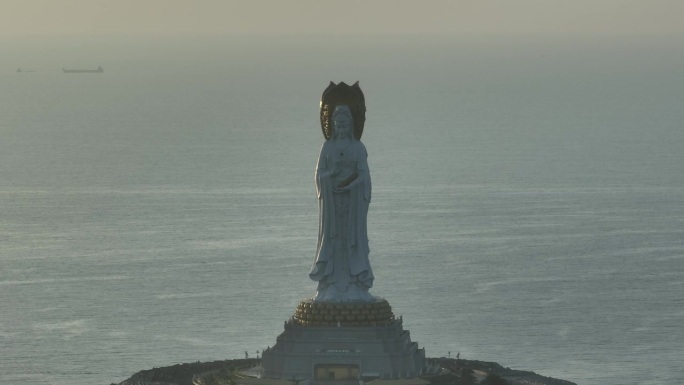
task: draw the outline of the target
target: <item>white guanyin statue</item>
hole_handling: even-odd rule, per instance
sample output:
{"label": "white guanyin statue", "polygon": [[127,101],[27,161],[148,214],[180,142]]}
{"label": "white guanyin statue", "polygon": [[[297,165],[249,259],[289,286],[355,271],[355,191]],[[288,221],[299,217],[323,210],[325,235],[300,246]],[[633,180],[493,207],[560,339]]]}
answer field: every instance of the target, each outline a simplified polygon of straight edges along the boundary
{"label": "white guanyin statue", "polygon": [[371,183],[365,146],[359,139],[361,135],[365,118],[365,103],[358,82],[351,87],[343,83],[337,85],[331,84],[324,93],[321,103],[321,120],[326,141],[321,148],[315,174],[315,183],[319,206],[319,233],[315,260],[309,275],[312,280],[319,281],[314,301],[374,301],[374,297],[367,291],[372,287],[374,278],[369,261],[369,249],[367,233],[367,215],[371,194]]}

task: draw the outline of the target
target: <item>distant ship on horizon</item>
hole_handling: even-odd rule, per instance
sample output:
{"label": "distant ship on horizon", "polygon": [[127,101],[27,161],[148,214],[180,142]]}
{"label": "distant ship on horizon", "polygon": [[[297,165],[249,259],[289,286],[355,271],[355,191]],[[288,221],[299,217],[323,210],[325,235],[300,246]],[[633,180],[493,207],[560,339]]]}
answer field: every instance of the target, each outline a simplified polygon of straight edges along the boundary
{"label": "distant ship on horizon", "polygon": [[94,70],[88,69],[64,69],[63,67],[63,73],[103,73],[104,71],[103,69],[100,65],[98,68]]}

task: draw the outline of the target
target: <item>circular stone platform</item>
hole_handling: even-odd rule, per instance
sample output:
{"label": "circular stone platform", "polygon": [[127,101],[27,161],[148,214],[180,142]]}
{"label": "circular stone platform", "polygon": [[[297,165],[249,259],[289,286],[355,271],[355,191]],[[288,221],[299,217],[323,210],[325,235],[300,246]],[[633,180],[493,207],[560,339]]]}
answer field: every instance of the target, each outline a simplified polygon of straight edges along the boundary
{"label": "circular stone platform", "polygon": [[324,327],[337,326],[338,324],[342,326],[357,326],[362,327],[383,325],[394,322],[395,318],[390,305],[385,299],[378,298],[373,302],[337,302],[315,301],[311,299],[307,299],[300,302],[296,308],[293,320],[297,325],[316,327],[320,326]]}

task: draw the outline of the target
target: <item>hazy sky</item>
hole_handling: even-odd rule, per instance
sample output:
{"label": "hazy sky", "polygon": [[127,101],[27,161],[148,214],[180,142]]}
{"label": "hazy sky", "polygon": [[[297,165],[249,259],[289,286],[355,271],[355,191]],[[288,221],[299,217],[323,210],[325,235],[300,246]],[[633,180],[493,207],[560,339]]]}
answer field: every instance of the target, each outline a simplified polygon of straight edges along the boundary
{"label": "hazy sky", "polygon": [[0,35],[47,34],[126,34],[135,35],[276,33],[295,33],[341,32],[350,33],[414,33],[527,35],[531,34],[556,35],[667,35],[684,36],[684,1],[680,0],[353,0],[338,1],[317,0],[0,0]]}

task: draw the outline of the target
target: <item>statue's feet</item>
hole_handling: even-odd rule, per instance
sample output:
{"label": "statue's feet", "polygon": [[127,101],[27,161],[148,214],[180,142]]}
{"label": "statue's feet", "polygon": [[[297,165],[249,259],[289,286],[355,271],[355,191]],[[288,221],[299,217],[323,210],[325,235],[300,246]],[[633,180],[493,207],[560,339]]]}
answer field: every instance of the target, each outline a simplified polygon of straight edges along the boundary
{"label": "statue's feet", "polygon": [[374,297],[366,290],[354,284],[349,285],[345,288],[340,288],[334,284],[328,286],[321,290],[318,290],[313,298],[316,301],[347,302],[370,302],[374,301]]}

